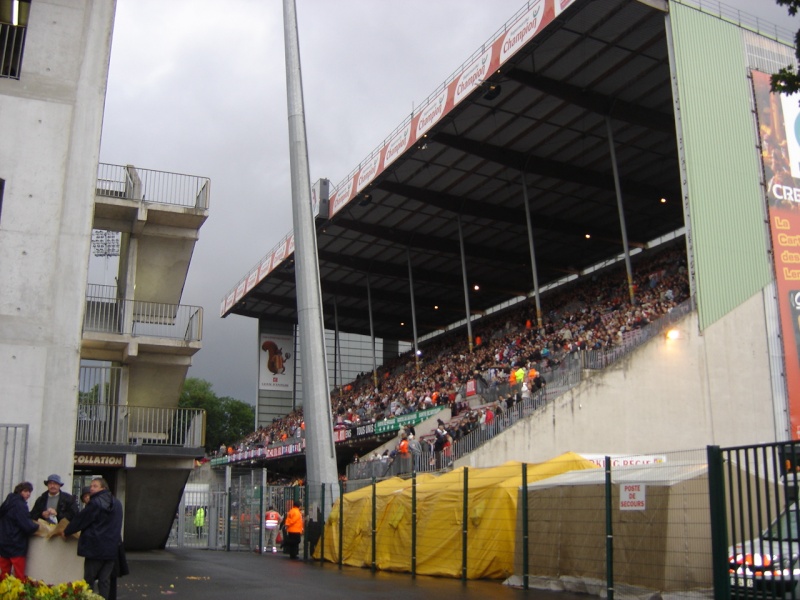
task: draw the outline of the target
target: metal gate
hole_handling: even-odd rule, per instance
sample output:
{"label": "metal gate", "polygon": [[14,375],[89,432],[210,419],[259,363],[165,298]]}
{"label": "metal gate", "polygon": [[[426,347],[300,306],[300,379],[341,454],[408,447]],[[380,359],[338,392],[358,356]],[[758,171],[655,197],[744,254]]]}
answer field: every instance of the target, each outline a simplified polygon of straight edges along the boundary
{"label": "metal gate", "polygon": [[714,584],[715,600],[758,598],[798,598],[800,594],[797,584],[800,579],[800,510],[798,506],[798,482],[800,478],[800,442],[781,442],[732,448],[708,447],[708,454]]}
{"label": "metal gate", "polygon": [[267,538],[263,516],[271,506],[284,517],[292,502],[304,502],[305,489],[298,486],[266,486],[266,470],[244,470],[238,474],[228,473],[224,484],[198,484],[188,483],[183,493],[167,545],[174,547],[195,547],[216,550],[261,552]]}

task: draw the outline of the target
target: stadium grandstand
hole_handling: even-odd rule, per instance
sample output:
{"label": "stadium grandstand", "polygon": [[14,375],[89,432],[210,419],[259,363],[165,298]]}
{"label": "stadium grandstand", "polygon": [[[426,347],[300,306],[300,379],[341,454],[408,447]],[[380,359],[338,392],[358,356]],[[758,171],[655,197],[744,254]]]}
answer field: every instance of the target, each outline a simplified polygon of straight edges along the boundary
{"label": "stadium grandstand", "polygon": [[[448,457],[458,457],[498,434],[520,417],[529,415],[580,380],[580,371],[605,368],[662,330],[688,309],[689,297],[684,240],[680,238],[636,256],[635,303],[629,303],[626,270],[618,263],[556,287],[543,295],[543,328],[536,327],[536,308],[532,301],[524,301],[475,320],[476,342],[471,353],[460,328],[422,343],[418,360],[411,350],[377,368],[377,387],[371,373],[363,373],[360,377],[334,389],[331,395],[340,471],[352,480],[372,477],[441,469]],[[267,464],[274,482],[303,478],[302,449],[305,433],[302,407],[257,429],[253,433],[216,452],[216,464]],[[421,443],[419,459],[403,461],[396,454],[400,434],[415,434]],[[443,421],[445,435],[436,435],[439,421]],[[383,433],[375,432],[375,423],[383,424]],[[517,381],[519,369],[525,370]],[[428,419],[427,426],[417,426]]]}
{"label": "stadium grandstand", "polygon": [[[713,10],[690,1],[588,0],[527,2],[340,183],[316,182],[313,199],[325,325],[334,341],[346,335],[367,337],[358,377],[346,382],[339,373],[330,388],[339,472],[375,476],[376,470],[362,466],[391,454],[412,429],[427,451],[415,469],[497,465],[506,460],[542,461],[567,451],[632,454],[787,440],[800,435],[800,376],[794,312],[800,312],[787,246],[800,235],[794,195],[800,187],[788,159],[796,144],[789,105],[769,94],[769,74],[794,61],[791,35],[715,3]],[[294,237],[290,231],[221,299],[220,316],[236,314],[259,319],[259,388],[255,431],[244,440],[234,440],[212,464],[266,465],[275,477],[303,476],[303,404],[293,261]],[[385,475],[409,468],[387,457]],[[441,420],[449,450],[435,447]],[[336,373],[338,345],[328,363]]]}

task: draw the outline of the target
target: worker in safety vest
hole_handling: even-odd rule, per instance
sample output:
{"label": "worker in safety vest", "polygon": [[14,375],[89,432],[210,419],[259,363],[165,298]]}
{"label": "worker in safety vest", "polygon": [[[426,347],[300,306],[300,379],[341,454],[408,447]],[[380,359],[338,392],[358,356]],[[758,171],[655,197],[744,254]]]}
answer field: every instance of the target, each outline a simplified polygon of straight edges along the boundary
{"label": "worker in safety vest", "polygon": [[267,535],[266,545],[264,551],[268,552],[270,547],[273,554],[277,552],[277,536],[280,529],[280,524],[283,517],[271,505],[265,515],[265,527]]}
{"label": "worker in safety vest", "polygon": [[304,519],[302,513],[302,503],[296,502],[290,509],[285,518],[284,523],[287,533],[287,539],[283,542],[288,551],[290,558],[297,559],[304,529]]}
{"label": "worker in safety vest", "polygon": [[194,516],[194,523],[196,531],[198,538],[202,537],[203,533],[203,529],[205,524],[205,511],[202,506],[197,508],[197,510]]}

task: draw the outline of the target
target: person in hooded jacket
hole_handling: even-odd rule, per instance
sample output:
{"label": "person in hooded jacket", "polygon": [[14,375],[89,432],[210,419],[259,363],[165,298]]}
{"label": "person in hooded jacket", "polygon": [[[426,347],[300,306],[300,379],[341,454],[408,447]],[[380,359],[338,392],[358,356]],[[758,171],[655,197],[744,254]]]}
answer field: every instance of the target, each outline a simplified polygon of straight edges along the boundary
{"label": "person in hooded jacket", "polygon": [[110,598],[112,573],[118,557],[123,519],[122,505],[109,491],[107,482],[102,478],[94,478],[90,485],[91,495],[89,503],[68,525],[61,535],[68,536],[81,531],[78,541],[77,554],[84,557],[84,580],[92,587],[93,591],[107,600]]}
{"label": "person in hooded jacket", "polygon": [[295,502],[291,507],[284,519],[284,524],[287,531],[287,540],[283,543],[287,549],[291,559],[299,559],[299,549],[304,529],[304,519],[302,513],[302,502]]}
{"label": "person in hooded jacket", "polygon": [[13,575],[19,579],[25,579],[26,558],[28,547],[29,536],[38,530],[38,524],[30,518],[27,503],[34,487],[28,482],[22,482],[17,485],[0,506],[0,575],[11,574],[13,567]]}

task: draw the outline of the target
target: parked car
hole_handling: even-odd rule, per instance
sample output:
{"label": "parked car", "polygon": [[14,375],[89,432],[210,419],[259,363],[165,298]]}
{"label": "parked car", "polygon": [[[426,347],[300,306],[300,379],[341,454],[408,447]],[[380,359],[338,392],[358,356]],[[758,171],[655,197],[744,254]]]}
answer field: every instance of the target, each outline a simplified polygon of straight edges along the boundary
{"label": "parked car", "polygon": [[794,502],[756,539],[737,544],[729,549],[729,571],[731,588],[736,593],[745,595],[758,591],[764,592],[764,597],[777,597],[793,591],[800,580],[800,530],[797,526],[800,522],[800,507]]}

